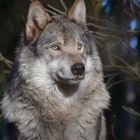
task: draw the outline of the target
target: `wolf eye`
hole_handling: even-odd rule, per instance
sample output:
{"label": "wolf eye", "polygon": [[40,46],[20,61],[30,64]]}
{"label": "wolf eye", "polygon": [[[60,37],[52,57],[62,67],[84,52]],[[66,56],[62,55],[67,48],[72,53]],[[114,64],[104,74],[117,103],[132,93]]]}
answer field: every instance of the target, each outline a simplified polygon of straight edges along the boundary
{"label": "wolf eye", "polygon": [[78,43],[77,46],[78,44],[77,49],[80,50],[83,48],[82,44]]}
{"label": "wolf eye", "polygon": [[60,47],[57,45],[53,45],[51,48],[54,50],[60,50]]}

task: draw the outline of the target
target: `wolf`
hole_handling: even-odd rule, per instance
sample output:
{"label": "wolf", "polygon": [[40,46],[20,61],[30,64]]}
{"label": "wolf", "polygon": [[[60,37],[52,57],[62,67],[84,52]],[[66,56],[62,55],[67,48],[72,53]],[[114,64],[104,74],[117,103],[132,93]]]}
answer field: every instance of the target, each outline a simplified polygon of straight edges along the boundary
{"label": "wolf", "polygon": [[[21,44],[17,53],[11,79],[3,97],[2,104],[3,113],[8,127],[5,127],[5,131],[10,132],[10,135],[15,135],[12,137],[4,136],[4,140],[105,140],[106,132],[103,111],[108,108],[110,97],[103,81],[102,65],[96,46],[95,40],[93,36],[86,26],[86,9],[84,0],[75,0],[74,4],[68,10],[65,16],[50,16],[45,7],[38,0],[34,0],[30,5],[25,28],[24,35],[21,39]],[[12,130],[7,130],[12,127]]]}

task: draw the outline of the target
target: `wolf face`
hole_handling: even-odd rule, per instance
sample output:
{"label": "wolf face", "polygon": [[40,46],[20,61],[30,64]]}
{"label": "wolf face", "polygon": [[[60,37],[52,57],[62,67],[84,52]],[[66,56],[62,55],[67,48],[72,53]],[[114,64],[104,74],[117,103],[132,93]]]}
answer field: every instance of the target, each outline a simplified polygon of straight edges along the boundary
{"label": "wolf face", "polygon": [[[32,16],[27,23],[26,35],[26,39],[30,46],[26,45],[29,53],[29,47],[32,55],[27,56],[28,53],[24,54],[23,55],[25,59],[32,60],[33,62],[32,69],[30,66],[26,71],[23,67],[23,71],[29,72],[30,77],[38,78],[36,81],[41,81],[38,79],[45,81],[45,76],[48,72],[54,82],[72,84],[79,84],[83,80],[84,80],[87,73],[92,70],[93,72],[98,67],[90,62],[94,61],[93,60],[95,56],[97,60],[98,58],[95,45],[94,40],[91,36],[92,36],[87,29],[85,25],[86,23],[84,15],[85,15],[85,11],[81,13],[78,8],[84,3],[81,1],[75,10],[71,11],[71,8],[68,12],[66,16],[50,17],[43,8],[36,2],[37,6],[40,6],[38,9],[41,8],[38,12],[31,9],[28,16]],[[45,23],[42,27],[38,27],[40,23],[41,19],[36,16],[42,16],[42,23],[46,17]],[[35,62],[41,63],[43,65],[38,69],[42,69],[37,72],[37,65]],[[44,11],[44,17],[41,15]],[[34,18],[34,21],[29,21]],[[41,74],[39,79],[39,72]],[[40,28],[44,29],[40,31]],[[98,65],[100,66],[100,62]],[[37,21],[34,23],[32,22]],[[78,17],[81,16],[81,18]],[[29,64],[24,64],[27,65]],[[97,70],[100,71],[102,70]]]}
{"label": "wolf face", "polygon": [[[92,46],[89,46],[88,43],[90,41],[87,35],[86,36],[86,31],[82,30],[80,27],[66,19],[62,17],[63,18],[59,18],[59,20],[56,19],[45,28],[42,34],[41,34],[35,47],[36,51],[40,58],[44,59],[44,64],[46,61],[46,66],[53,80],[57,82],[64,82],[72,84],[76,84],[80,82],[80,81],[84,79],[85,75],[88,70],[86,66],[88,59],[89,56],[90,58],[91,52],[88,51],[93,51],[93,50]],[[43,37],[43,42],[42,40]],[[94,41],[93,44],[94,46]]]}

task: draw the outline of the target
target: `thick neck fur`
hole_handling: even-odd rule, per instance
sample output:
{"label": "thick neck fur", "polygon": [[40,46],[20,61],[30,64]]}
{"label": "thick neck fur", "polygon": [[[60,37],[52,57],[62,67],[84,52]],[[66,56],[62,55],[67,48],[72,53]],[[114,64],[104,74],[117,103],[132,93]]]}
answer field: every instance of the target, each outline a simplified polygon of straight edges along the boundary
{"label": "thick neck fur", "polygon": [[[90,72],[86,75],[84,80],[83,80],[78,84],[74,85],[70,85],[62,83],[58,83],[53,80],[48,71],[46,65],[44,61],[40,59],[36,59],[32,56],[33,54],[27,49],[29,48],[24,48],[21,53],[19,57],[19,61],[23,61],[19,67],[19,74],[21,70],[21,76],[25,81],[25,85],[20,86],[25,87],[24,91],[23,96],[24,96],[30,99],[33,98],[34,102],[37,103],[41,103],[39,105],[41,109],[41,113],[44,117],[48,116],[48,118],[44,118],[44,120],[48,121],[55,121],[62,120],[65,118],[67,119],[79,115],[85,106],[85,109],[88,104],[90,102],[94,102],[99,100],[99,104],[101,105],[101,108],[104,108],[108,99],[108,94],[106,94],[105,88],[102,82],[103,78],[102,76],[102,72],[98,73],[98,71],[102,71],[100,66],[99,66],[95,68],[99,70],[96,72]],[[104,91],[99,90],[102,85]],[[27,59],[25,57],[29,57],[33,59]],[[26,91],[26,89],[29,90],[30,88],[30,91]],[[94,69],[93,67],[93,71],[97,71]],[[107,97],[105,98],[101,98],[105,96]],[[86,103],[87,105],[83,105]],[[97,64],[100,65],[100,63]],[[90,64],[93,65],[95,64]],[[101,95],[104,94],[103,96]]]}
{"label": "thick neck fur", "polygon": [[[46,136],[50,140],[59,140],[57,139],[64,140],[84,140],[80,137],[88,137],[87,134],[91,133],[95,134],[93,132],[96,126],[96,122],[99,115],[108,105],[109,96],[103,84],[102,79],[103,81],[102,73],[93,72],[89,72],[81,82],[77,85],[71,86],[73,85],[67,85],[62,83],[58,83],[52,80],[48,72],[46,67],[44,67],[44,62],[41,60],[34,60],[30,59],[32,63],[23,58],[32,54],[27,54],[25,49],[26,54],[21,54],[19,61],[22,61],[22,65],[19,66],[20,79],[25,83],[19,82],[18,87],[14,89],[12,96],[13,96],[13,102],[7,95],[5,98],[6,102],[4,102],[3,107],[5,110],[5,115],[9,120],[14,121],[23,121],[22,125],[17,124],[18,128],[24,133],[29,133],[25,122],[35,121],[34,124],[37,129],[36,131],[35,137],[40,134],[41,140],[45,140]],[[19,94],[19,89],[21,95],[16,96],[14,95]],[[23,114],[25,107],[26,109],[25,113]],[[35,115],[30,114],[32,111]],[[28,63],[33,64],[28,66]],[[33,118],[37,116],[37,119]],[[28,120],[23,120],[28,118]],[[73,135],[68,135],[71,133]],[[28,113],[28,117],[26,116]],[[38,125],[38,121],[40,122]]]}

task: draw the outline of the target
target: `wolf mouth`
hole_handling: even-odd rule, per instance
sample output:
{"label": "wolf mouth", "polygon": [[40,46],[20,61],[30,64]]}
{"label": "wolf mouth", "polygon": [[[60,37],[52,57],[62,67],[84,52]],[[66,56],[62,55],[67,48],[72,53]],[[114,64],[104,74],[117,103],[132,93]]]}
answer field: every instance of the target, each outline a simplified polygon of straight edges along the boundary
{"label": "wolf mouth", "polygon": [[57,78],[62,81],[80,81],[84,79],[84,76],[79,76],[72,78],[65,78],[58,75],[57,74]]}

